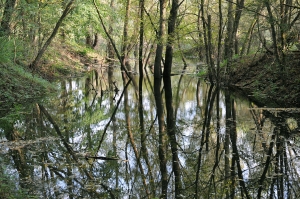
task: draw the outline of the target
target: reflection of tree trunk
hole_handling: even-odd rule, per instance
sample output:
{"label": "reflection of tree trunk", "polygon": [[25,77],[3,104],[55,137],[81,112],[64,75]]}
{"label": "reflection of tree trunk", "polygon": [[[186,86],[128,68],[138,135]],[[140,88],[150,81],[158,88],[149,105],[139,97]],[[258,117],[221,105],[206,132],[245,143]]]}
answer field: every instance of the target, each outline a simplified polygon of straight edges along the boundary
{"label": "reflection of tree trunk", "polygon": [[166,148],[167,138],[165,132],[165,125],[164,118],[163,105],[162,98],[160,90],[161,86],[161,79],[155,79],[154,82],[154,91],[155,95],[156,109],[158,118],[159,132],[159,157],[161,177],[161,184],[162,182],[161,189],[161,198],[167,198],[168,178],[167,166],[166,153]]}
{"label": "reflection of tree trunk", "polygon": [[[195,183],[195,198],[199,198],[199,178],[201,165],[202,157],[202,152],[205,142],[208,142],[209,128],[209,126],[211,118],[211,114],[214,102],[214,99],[216,95],[216,90],[212,93],[214,87],[215,86],[211,85],[208,92],[207,102],[206,102],[204,119],[202,129],[202,134],[200,143],[200,147],[198,153],[197,167]],[[208,146],[206,146],[207,148],[208,151]]]}
{"label": "reflection of tree trunk", "polygon": [[257,132],[255,135],[253,146],[253,150],[254,150],[256,141],[256,135],[259,135],[263,141],[262,143],[262,147],[266,150],[267,150],[266,145],[265,139],[262,133],[262,129],[264,124],[265,118],[263,114],[262,115],[262,110],[259,110],[257,115],[254,110],[250,108],[250,111],[251,113],[256,126]]}
{"label": "reflection of tree trunk", "polygon": [[[113,115],[111,119],[112,123],[112,127],[113,141],[113,157],[117,157],[117,127],[115,115]],[[116,189],[118,188],[119,182],[119,167],[117,163],[115,166],[115,174],[116,176],[115,181]],[[113,79],[112,74],[108,74],[108,78],[109,90],[112,91],[114,88]],[[112,110],[112,109],[114,105],[114,94],[112,92],[109,92],[110,109]],[[113,68],[112,66],[111,68]]]}
{"label": "reflection of tree trunk", "polygon": [[259,187],[258,189],[257,198],[261,198],[261,196],[263,188],[263,184],[266,178],[266,175],[271,163],[272,158],[272,154],[275,140],[276,136],[277,132],[278,134],[279,128],[277,127],[275,127],[272,135],[271,140],[267,154],[267,158],[266,160],[264,169],[262,174],[260,178],[259,177],[258,186]]}
{"label": "reflection of tree trunk", "polygon": [[[175,100],[175,112],[174,110],[175,121],[178,119],[176,119],[177,117],[177,112],[179,107],[180,99],[181,99],[179,95],[180,91],[180,87],[184,74],[185,69],[186,71],[187,66],[185,63],[184,66],[182,70],[182,75],[181,73],[180,78],[178,82],[176,95]],[[186,89],[183,89],[181,97],[182,95],[183,97],[186,91],[189,87],[189,86],[188,84],[185,88]],[[182,59],[184,59],[183,57]]]}
{"label": "reflection of tree trunk", "polygon": [[[233,99],[232,98],[231,109],[232,120],[231,122],[230,135],[232,147],[232,154],[233,158],[232,162],[235,162],[238,170],[238,177],[240,185],[243,191],[241,191],[241,192],[242,198],[245,192],[245,194],[247,199],[250,199],[250,196],[246,187],[243,177],[243,175],[240,163],[239,152],[237,146],[237,140],[236,121],[236,105]],[[234,182],[233,180],[232,185],[232,187],[235,187]],[[235,194],[234,193],[234,190],[232,190],[231,195]],[[234,171],[233,167],[232,169],[232,173]],[[231,177],[234,179],[234,176]]]}
{"label": "reflection of tree trunk", "polygon": [[131,122],[129,114],[130,113],[130,109],[128,101],[128,94],[127,87],[124,91],[124,99],[125,115],[127,131],[129,140],[133,149],[136,159],[138,165],[140,170],[144,187],[145,190],[148,198],[152,198],[151,197],[150,193],[147,187],[147,184],[144,170],[142,164],[140,160],[140,156],[134,140],[134,136],[132,133],[131,126]]}
{"label": "reflection of tree trunk", "polygon": [[[225,90],[225,97],[226,115],[226,122],[225,141],[224,145],[225,155],[225,185],[227,186],[229,185],[230,173],[230,162],[229,158],[230,154],[230,146],[229,148],[230,142],[230,129],[232,117],[231,115],[231,111],[230,92],[227,90]],[[226,186],[226,198],[229,198],[228,186],[227,188]]]}
{"label": "reflection of tree trunk", "polygon": [[[221,149],[220,140],[220,107],[219,103],[220,99],[220,91],[219,87],[217,88],[216,89],[217,94],[216,99],[216,103],[217,125],[217,132],[216,130],[217,135],[217,139],[215,157],[215,162],[211,173],[212,173],[210,181],[211,184],[211,180],[214,184],[215,182],[215,178],[216,174],[215,173],[217,167],[218,167],[220,160],[219,153],[220,147]],[[214,190],[214,192],[217,192],[217,190]]]}
{"label": "reflection of tree trunk", "polygon": [[[217,93],[217,90],[213,90],[215,91],[213,92],[211,98],[208,98],[209,102],[208,100],[207,106],[209,106],[209,108],[206,113],[205,120],[205,124],[204,122],[205,127],[202,132],[203,132],[203,135],[205,132],[206,139],[205,137],[206,147],[206,151],[208,151],[209,145],[210,126],[211,122],[212,115],[214,103],[215,97]],[[213,85],[210,86],[213,87]]]}
{"label": "reflection of tree trunk", "polygon": [[176,136],[176,126],[174,116],[173,105],[172,98],[172,94],[171,77],[169,76],[164,76],[165,96],[165,100],[167,116],[167,132],[168,134],[171,147],[172,155],[172,162],[173,170],[175,178],[175,198],[180,198],[181,191],[182,187],[181,182],[181,174],[180,161],[178,156],[178,152]]}

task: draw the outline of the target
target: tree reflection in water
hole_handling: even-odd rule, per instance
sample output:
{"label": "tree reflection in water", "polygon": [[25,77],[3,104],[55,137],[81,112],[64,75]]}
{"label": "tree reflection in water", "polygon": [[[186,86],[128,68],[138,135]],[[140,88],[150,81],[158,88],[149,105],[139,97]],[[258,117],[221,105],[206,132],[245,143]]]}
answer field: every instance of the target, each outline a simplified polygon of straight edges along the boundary
{"label": "tree reflection in water", "polygon": [[[299,177],[299,144],[300,114],[298,109],[261,108],[243,98],[236,96],[228,90],[220,90],[192,76],[174,76],[166,80],[164,90],[161,86],[162,81],[152,82],[152,77],[145,76],[138,84],[144,88],[137,96],[137,88],[125,81],[125,89],[121,88],[123,83],[116,81],[118,77],[114,78],[112,71],[108,76],[106,71],[92,71],[88,77],[64,81],[58,84],[59,92],[28,108],[21,109],[20,117],[1,118],[1,154],[2,170],[18,180],[17,186],[25,189],[41,198],[134,198],[175,197],[175,188],[179,188],[180,197],[193,198],[300,198]],[[163,96],[171,93],[176,93],[173,101]],[[176,181],[181,185],[175,186]]]}

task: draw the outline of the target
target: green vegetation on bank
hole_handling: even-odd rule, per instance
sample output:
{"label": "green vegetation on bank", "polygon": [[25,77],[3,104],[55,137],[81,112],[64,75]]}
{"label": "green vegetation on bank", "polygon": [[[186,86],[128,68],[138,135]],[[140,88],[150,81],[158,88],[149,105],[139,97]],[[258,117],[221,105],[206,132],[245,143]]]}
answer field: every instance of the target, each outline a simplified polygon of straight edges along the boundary
{"label": "green vegetation on bank", "polygon": [[42,96],[46,92],[54,88],[49,82],[41,78],[25,68],[19,64],[17,64],[15,59],[17,51],[13,40],[9,40],[4,37],[0,38],[2,44],[3,44],[0,48],[0,65],[1,69],[0,78],[0,93],[1,91],[0,100],[0,116],[7,112],[7,110],[19,104],[23,104],[32,100],[37,97]]}
{"label": "green vegetation on bank", "polygon": [[54,41],[42,59],[39,68],[32,70],[27,67],[28,62],[25,57],[27,57],[26,50],[25,48],[16,49],[15,43],[14,39],[3,38],[0,38],[2,46],[0,46],[0,66],[1,70],[0,75],[0,116],[4,115],[11,109],[35,101],[45,95],[45,93],[55,90],[55,85],[51,82],[57,79],[80,75],[84,71],[88,68],[88,63],[92,62],[92,58],[99,59],[94,51],[84,46],[81,46],[75,43],[62,44],[58,41]]}

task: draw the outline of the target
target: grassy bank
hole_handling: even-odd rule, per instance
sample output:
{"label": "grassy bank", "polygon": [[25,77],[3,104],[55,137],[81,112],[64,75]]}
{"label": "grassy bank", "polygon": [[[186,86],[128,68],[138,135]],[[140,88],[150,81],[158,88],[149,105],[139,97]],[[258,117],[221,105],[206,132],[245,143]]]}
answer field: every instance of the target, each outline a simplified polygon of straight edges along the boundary
{"label": "grassy bank", "polygon": [[259,54],[246,57],[243,58],[234,63],[232,73],[230,78],[232,87],[237,88],[255,102],[260,105],[264,106],[266,105],[276,107],[300,107],[300,72],[299,68],[300,60],[300,53],[297,51],[293,52],[289,52],[286,56],[286,64],[283,69],[279,67],[274,56],[267,53]]}
{"label": "grassy bank", "polygon": [[0,64],[1,69],[0,78],[0,93],[1,91],[0,100],[0,116],[5,114],[12,108],[16,107],[20,104],[25,104],[26,102],[30,102],[36,100],[36,98],[43,96],[46,92],[50,92],[55,87],[51,83],[41,78],[37,75],[33,75],[30,71],[26,71],[23,67],[15,64],[5,63],[7,64]]}
{"label": "grassy bank", "polygon": [[0,118],[7,114],[11,110],[19,106],[36,101],[47,93],[52,91],[56,88],[52,82],[61,79],[69,78],[81,75],[86,71],[90,69],[93,63],[97,63],[102,62],[101,57],[93,50],[77,44],[75,43],[62,43],[61,41],[57,40],[53,42],[44,55],[38,68],[33,71],[27,67],[34,56],[29,53],[30,49],[24,49],[22,44],[18,45],[20,48],[18,49],[16,45],[19,42],[12,39],[0,38],[1,45],[0,50],[0,93],[1,91],[0,100]]}

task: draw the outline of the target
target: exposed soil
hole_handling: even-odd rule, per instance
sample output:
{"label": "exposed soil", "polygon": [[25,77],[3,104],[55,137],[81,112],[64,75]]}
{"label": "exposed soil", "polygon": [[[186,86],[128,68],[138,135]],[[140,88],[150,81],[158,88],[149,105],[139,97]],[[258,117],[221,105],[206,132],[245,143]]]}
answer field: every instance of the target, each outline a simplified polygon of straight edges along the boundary
{"label": "exposed soil", "polygon": [[300,51],[294,51],[286,55],[286,64],[284,72],[276,64],[275,57],[267,53],[266,53],[241,59],[235,62],[233,71],[230,78],[232,88],[237,89],[250,97],[250,99],[260,105],[264,106],[266,105],[276,107],[300,107]]}

